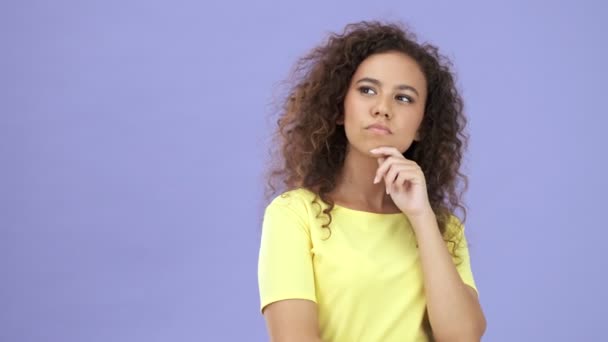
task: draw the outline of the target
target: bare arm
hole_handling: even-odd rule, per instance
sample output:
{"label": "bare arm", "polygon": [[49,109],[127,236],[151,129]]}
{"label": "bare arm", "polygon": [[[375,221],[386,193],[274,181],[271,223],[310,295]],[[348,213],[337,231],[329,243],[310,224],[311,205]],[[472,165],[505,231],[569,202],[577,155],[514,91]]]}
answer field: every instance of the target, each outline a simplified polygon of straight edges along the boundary
{"label": "bare arm", "polygon": [[463,282],[459,275],[439,230],[435,215],[430,213],[411,220],[418,241],[423,274],[428,313],[434,336],[438,341],[479,341],[486,328],[486,321],[475,290]]}
{"label": "bare arm", "polygon": [[288,299],[274,302],[265,307],[263,312],[271,342],[322,342],[319,331],[318,322],[317,306],[315,302],[303,299]]}

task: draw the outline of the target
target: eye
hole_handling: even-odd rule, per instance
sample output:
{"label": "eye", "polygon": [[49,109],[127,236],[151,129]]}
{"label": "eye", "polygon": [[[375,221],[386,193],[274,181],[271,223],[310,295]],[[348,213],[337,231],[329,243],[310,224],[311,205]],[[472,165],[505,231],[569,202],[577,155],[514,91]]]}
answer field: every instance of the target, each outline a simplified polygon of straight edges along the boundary
{"label": "eye", "polygon": [[396,97],[399,101],[404,102],[412,103],[414,102],[409,96],[401,95],[397,95]]}
{"label": "eye", "polygon": [[368,95],[373,94],[375,94],[375,92],[372,88],[364,86],[360,87],[358,89],[360,93]]}

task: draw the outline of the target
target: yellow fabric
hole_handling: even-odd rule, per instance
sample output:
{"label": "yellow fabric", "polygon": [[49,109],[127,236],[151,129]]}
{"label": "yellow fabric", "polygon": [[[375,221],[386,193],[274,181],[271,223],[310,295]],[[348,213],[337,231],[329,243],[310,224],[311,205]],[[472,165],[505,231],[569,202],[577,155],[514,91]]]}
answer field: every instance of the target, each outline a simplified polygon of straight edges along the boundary
{"label": "yellow fabric", "polygon": [[[286,299],[307,299],[317,303],[321,336],[324,342],[429,341],[422,324],[426,308],[423,286],[423,277],[414,234],[406,216],[402,214],[382,214],[360,211],[338,206],[332,210],[331,237],[322,225],[326,220],[326,215],[316,218],[319,206],[311,204],[315,194],[305,189],[296,189],[275,198],[265,209],[258,263],[258,278],[261,304],[260,309],[273,302]],[[462,240],[457,251],[462,261],[457,269],[463,281],[477,290],[471,270],[463,224],[453,215],[449,228],[459,224]]]}

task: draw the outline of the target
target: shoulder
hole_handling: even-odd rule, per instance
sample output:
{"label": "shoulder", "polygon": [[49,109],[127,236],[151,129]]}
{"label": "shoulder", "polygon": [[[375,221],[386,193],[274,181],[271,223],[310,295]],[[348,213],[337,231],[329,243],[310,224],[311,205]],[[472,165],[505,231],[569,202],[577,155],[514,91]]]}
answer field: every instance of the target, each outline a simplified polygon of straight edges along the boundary
{"label": "shoulder", "polygon": [[453,214],[450,214],[447,219],[445,225],[445,230],[444,237],[450,240],[460,240],[464,234],[465,227],[463,223],[460,218]]}
{"label": "shoulder", "polygon": [[312,203],[315,197],[315,194],[305,189],[300,188],[284,192],[274,198],[267,206],[264,213],[263,231],[275,232],[280,232],[291,231],[298,228],[310,236],[311,214],[313,212]]}
{"label": "shoulder", "polygon": [[309,210],[315,198],[315,194],[309,190],[304,188],[296,188],[298,189],[289,190],[282,193],[274,198],[267,206],[266,211],[273,210],[277,208],[288,208],[292,210],[302,214],[306,214]]}
{"label": "shoulder", "polygon": [[453,214],[450,214],[447,221],[447,225],[448,229],[454,230],[456,231],[460,231],[464,230],[464,225],[460,218]]}

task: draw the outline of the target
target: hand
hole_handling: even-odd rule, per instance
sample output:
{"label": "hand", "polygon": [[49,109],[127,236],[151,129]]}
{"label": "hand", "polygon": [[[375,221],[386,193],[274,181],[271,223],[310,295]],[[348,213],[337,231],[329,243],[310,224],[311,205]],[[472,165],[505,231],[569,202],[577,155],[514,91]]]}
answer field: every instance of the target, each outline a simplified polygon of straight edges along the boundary
{"label": "hand", "polygon": [[370,150],[370,153],[378,156],[378,162],[379,166],[374,180],[374,184],[378,183],[384,178],[387,194],[389,194],[397,207],[410,218],[427,214],[432,213],[432,209],[428,199],[428,195],[424,173],[418,164],[411,160],[406,159],[400,151],[394,147],[381,147]]}

